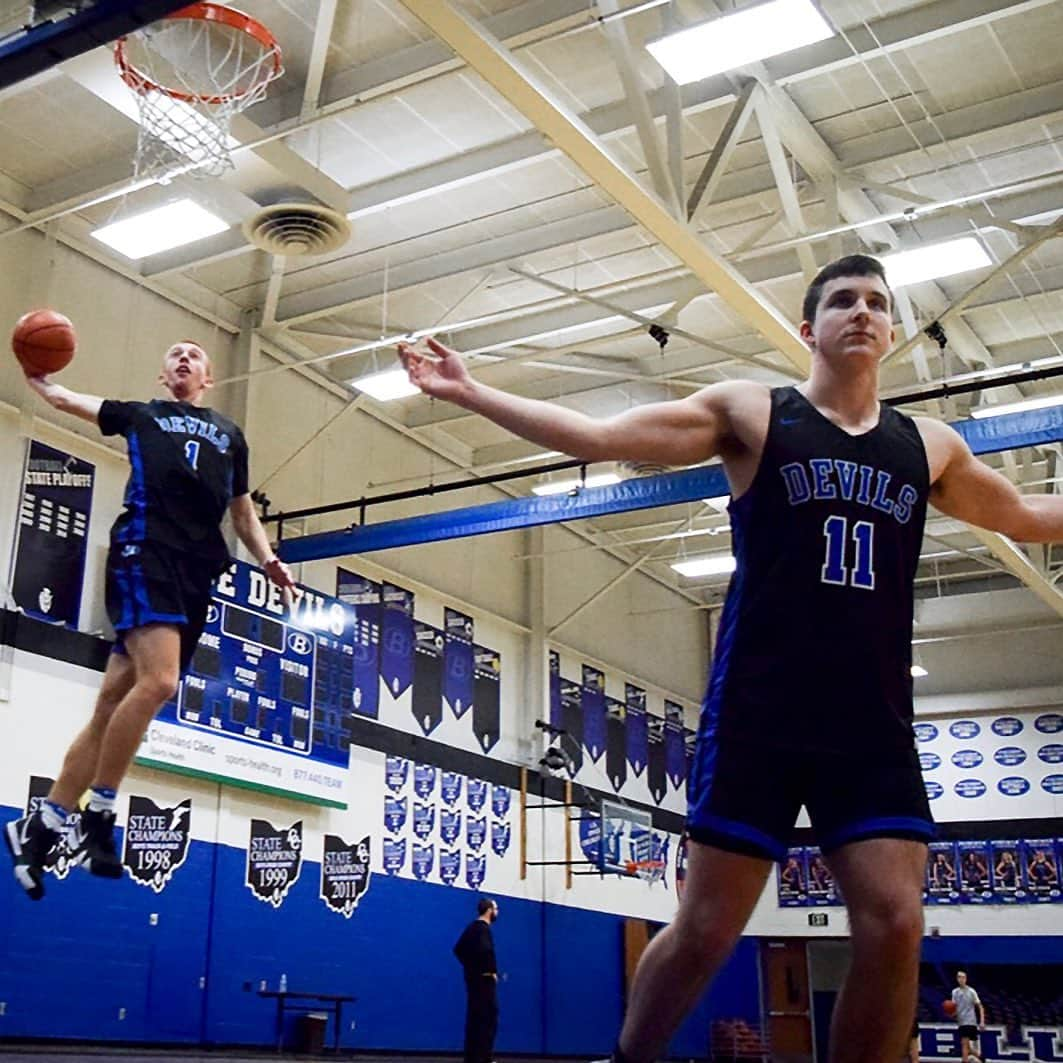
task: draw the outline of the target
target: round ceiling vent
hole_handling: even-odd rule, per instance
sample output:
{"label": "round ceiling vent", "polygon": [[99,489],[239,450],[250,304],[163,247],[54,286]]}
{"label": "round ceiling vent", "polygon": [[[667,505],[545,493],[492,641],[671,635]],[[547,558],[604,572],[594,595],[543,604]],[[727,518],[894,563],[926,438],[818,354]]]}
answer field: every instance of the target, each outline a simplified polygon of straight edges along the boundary
{"label": "round ceiling vent", "polygon": [[272,254],[291,256],[320,255],[336,250],[346,242],[352,232],[348,219],[338,212],[318,204],[302,202],[272,204],[264,208],[244,223],[243,229],[249,241],[257,247]]}
{"label": "round ceiling vent", "polygon": [[646,461],[624,461],[618,463],[617,470],[622,479],[627,479],[659,475],[671,471],[672,467],[654,462]]}

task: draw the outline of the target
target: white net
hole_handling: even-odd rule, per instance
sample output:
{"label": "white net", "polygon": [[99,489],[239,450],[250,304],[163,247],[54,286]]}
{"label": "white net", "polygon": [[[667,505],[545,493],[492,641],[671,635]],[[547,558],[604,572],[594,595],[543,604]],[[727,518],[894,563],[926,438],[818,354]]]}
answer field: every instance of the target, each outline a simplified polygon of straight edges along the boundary
{"label": "white net", "polygon": [[218,177],[233,166],[231,150],[238,144],[229,134],[233,117],[263,98],[270,83],[281,74],[279,49],[243,28],[204,18],[175,17],[164,19],[126,37],[115,52],[123,78],[137,96],[140,126],[135,164],[135,177],[165,182],[182,173]]}

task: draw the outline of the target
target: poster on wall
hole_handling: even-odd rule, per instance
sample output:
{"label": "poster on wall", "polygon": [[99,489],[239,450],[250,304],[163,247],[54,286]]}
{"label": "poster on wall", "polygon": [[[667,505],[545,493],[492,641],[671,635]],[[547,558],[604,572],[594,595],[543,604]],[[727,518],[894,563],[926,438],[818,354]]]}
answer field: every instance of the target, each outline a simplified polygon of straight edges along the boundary
{"label": "poster on wall", "polygon": [[1047,903],[1059,901],[1061,894],[1061,879],[1056,839],[1041,839],[1024,840],[1021,849],[1027,884],[1027,900],[1031,903]]}
{"label": "poster on wall", "polygon": [[929,846],[929,852],[925,875],[924,902],[931,905],[956,904],[960,899],[957,871],[957,856],[955,842],[932,842]]}
{"label": "poster on wall", "polygon": [[190,838],[191,797],[171,807],[161,807],[149,798],[131,794],[124,836],[122,863],[135,883],[151,888],[155,893],[161,893],[187,858]]}
{"label": "poster on wall", "polygon": [[806,852],[806,884],[809,903],[814,906],[833,906],[841,903],[834,877],[818,847],[807,847]]}
{"label": "poster on wall", "polygon": [[27,448],[12,558],[10,582],[15,603],[26,615],[76,628],[80,608],[95,469],[93,464],[32,439]]}
{"label": "poster on wall", "polygon": [[379,713],[380,635],[381,591],[379,583],[342,568],[336,568],[337,598],[353,609],[354,619],[352,630],[353,654],[352,707],[355,714],[377,720]]}
{"label": "poster on wall", "polygon": [[339,836],[325,834],[320,872],[320,896],[328,909],[349,919],[369,887],[371,876],[371,841],[369,836],[354,844],[349,845]]}
{"label": "poster on wall", "polygon": [[961,841],[957,844],[958,862],[958,879],[961,904],[984,904],[992,902],[993,894],[990,876],[990,863],[992,856],[989,843],[984,841]]}
{"label": "poster on wall", "polygon": [[788,848],[786,857],[776,865],[777,873],[777,892],[779,907],[806,907],[808,901],[807,884],[807,869],[805,859],[805,850],[801,847]]}
{"label": "poster on wall", "polygon": [[303,825],[301,820],[286,828],[278,829],[267,821],[253,818],[250,823],[250,829],[244,882],[256,898],[276,908],[280,907],[293,884],[298,880],[301,868],[303,844]]}
{"label": "poster on wall", "polygon": [[992,885],[993,903],[1000,904],[1019,903],[1025,899],[1025,881],[1022,865],[1019,840],[1015,839],[990,841],[990,880]]}
{"label": "poster on wall", "polygon": [[342,808],[348,767],[354,615],[350,607],[302,587],[290,609],[259,569],[237,561],[217,580],[203,635],[174,700],[165,705],[144,734],[136,762]]}

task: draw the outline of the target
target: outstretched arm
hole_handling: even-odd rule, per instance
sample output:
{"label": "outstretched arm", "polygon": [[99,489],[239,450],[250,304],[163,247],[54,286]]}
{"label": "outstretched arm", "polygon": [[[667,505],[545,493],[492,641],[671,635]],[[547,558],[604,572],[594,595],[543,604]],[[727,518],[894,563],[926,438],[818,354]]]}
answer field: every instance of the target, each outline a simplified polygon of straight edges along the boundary
{"label": "outstretched arm", "polygon": [[255,510],[250,494],[243,494],[232,499],[229,508],[235,531],[240,539],[256,559],[270,580],[281,588],[284,596],[285,603],[290,605],[295,584],[287,566],[275,554]]}
{"label": "outstretched arm", "polygon": [[1063,542],[1063,495],[1023,495],[1006,478],[977,459],[959,434],[947,425],[924,418],[917,418],[925,442],[932,472],[937,472],[929,499],[941,512],[1021,542]]}
{"label": "outstretched arm", "polygon": [[748,384],[714,384],[685,399],[643,405],[609,418],[594,418],[556,404],[512,395],[478,382],[469,375],[459,353],[429,338],[430,356],[402,343],[397,350],[412,383],[430,396],[449,401],[485,417],[526,440],[590,461],[621,460],[651,461],[669,465],[693,464],[717,455],[730,434],[728,399],[732,390]]}
{"label": "outstretched arm", "polygon": [[30,387],[50,405],[61,412],[69,413],[91,422],[98,423],[98,414],[103,401],[100,397],[78,393],[51,381],[45,376],[33,376],[27,375],[26,379]]}

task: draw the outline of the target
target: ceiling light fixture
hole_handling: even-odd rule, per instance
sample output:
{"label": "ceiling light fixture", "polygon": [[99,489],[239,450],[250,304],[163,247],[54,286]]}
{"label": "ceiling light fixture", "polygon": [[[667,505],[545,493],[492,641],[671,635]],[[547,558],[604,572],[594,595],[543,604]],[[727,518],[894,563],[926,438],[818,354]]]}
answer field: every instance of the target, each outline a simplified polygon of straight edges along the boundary
{"label": "ceiling light fixture", "polygon": [[615,473],[610,472],[585,476],[585,479],[575,478],[551,481],[533,486],[532,490],[534,494],[541,496],[566,493],[583,487],[590,488],[614,485],[620,482],[620,477]]}
{"label": "ceiling light fixture", "polygon": [[373,373],[348,381],[350,386],[382,402],[391,401],[420,394],[420,389],[410,382],[405,369],[397,368]]}
{"label": "ceiling light fixture", "polygon": [[736,567],[736,559],[731,555],[725,555],[721,554],[672,562],[671,567],[683,576],[692,577],[724,574],[733,572]]}
{"label": "ceiling light fixture", "polygon": [[229,224],[187,197],[93,230],[92,236],[127,258],[135,260],[185,245],[228,230]]}
{"label": "ceiling light fixture", "polygon": [[970,411],[971,417],[977,419],[988,418],[1052,407],[1063,404],[1063,394],[1058,393],[1053,395],[1036,397],[1019,401],[991,406],[984,406]]}
{"label": "ceiling light fixture", "polygon": [[936,244],[881,256],[880,260],[884,268],[889,286],[894,289],[913,284],[992,266],[992,261],[982,244],[975,237],[963,237]]}
{"label": "ceiling light fixture", "polygon": [[668,74],[680,85],[689,83],[832,37],[835,33],[810,0],[772,0],[764,3],[690,27],[648,43],[646,47]]}

